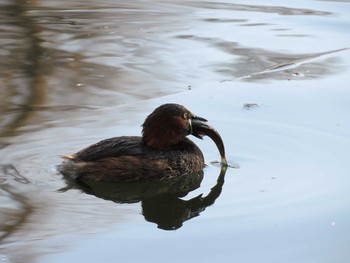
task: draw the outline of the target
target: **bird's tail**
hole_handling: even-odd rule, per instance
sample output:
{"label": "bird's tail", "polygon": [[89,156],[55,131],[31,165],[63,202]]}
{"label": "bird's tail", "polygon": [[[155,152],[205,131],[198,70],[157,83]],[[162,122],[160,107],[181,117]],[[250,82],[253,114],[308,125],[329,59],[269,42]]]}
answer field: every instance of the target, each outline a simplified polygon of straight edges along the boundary
{"label": "bird's tail", "polygon": [[74,155],[59,155],[60,158],[67,160],[74,160],[75,159]]}

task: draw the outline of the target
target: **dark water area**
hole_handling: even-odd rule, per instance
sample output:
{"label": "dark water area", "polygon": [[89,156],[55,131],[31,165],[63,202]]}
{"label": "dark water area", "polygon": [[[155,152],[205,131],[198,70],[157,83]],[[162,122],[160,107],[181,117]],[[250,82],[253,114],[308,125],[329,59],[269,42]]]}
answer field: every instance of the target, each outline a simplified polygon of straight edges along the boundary
{"label": "dark water area", "polygon": [[[14,1],[0,0],[0,262],[113,262],[117,261],[130,262],[235,262],[347,262],[350,255],[348,247],[350,232],[350,198],[348,168],[350,152],[350,92],[348,86],[350,79],[350,1],[344,1],[130,1]],[[222,171],[218,163],[220,157],[214,143],[208,138],[201,140],[193,139],[203,152],[207,165],[203,172],[172,181],[78,187],[65,180],[56,170],[61,154],[69,154],[105,138],[124,135],[140,135],[142,121],[155,107],[168,102],[180,103],[195,113],[206,118],[220,132],[225,144],[228,160],[232,167]]]}

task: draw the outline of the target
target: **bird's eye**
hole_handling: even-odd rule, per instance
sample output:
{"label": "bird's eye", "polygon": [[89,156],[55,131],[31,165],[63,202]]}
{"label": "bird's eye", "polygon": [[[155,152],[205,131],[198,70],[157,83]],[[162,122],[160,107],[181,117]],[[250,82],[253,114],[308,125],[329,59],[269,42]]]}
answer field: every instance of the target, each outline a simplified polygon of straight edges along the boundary
{"label": "bird's eye", "polygon": [[188,118],[189,120],[189,115],[186,111],[183,116],[183,118],[187,120]]}

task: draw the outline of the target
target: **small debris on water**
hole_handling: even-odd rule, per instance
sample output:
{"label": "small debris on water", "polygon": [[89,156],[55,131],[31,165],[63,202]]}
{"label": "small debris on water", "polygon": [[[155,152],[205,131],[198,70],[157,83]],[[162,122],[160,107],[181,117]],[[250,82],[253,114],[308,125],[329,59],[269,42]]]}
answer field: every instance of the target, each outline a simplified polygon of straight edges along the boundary
{"label": "small debris on water", "polygon": [[244,103],[243,105],[243,109],[248,110],[250,110],[261,106],[261,104],[257,103]]}
{"label": "small debris on water", "polygon": [[293,72],[292,75],[294,77],[303,77],[306,75],[304,73],[300,72]]}

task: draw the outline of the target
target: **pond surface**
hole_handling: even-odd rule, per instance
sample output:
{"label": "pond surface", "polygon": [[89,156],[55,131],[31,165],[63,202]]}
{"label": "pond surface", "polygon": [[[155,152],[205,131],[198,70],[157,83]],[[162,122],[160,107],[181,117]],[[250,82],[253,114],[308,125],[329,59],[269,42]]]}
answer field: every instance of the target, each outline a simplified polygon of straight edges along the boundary
{"label": "pond surface", "polygon": [[[350,146],[350,36],[350,1],[174,1],[170,0],[148,1],[13,1],[1,0],[0,5],[0,82],[0,262],[9,262],[214,262],[347,262],[349,258],[350,216],[349,166]],[[203,174],[194,175],[190,183],[174,182],[168,185],[123,185],[116,194],[102,188],[92,192],[70,187],[56,170],[61,154],[69,154],[102,139],[123,135],[139,135],[144,118],[156,107],[167,102],[181,103],[195,113],[206,118],[220,133],[225,143],[229,163],[233,166],[224,173],[216,163],[220,157],[214,143],[208,138],[201,140],[193,139],[203,151],[207,165]],[[182,195],[161,195],[181,188]]]}

